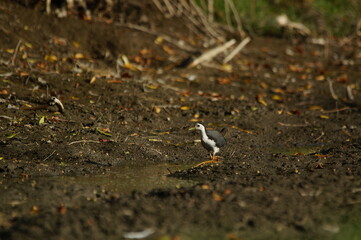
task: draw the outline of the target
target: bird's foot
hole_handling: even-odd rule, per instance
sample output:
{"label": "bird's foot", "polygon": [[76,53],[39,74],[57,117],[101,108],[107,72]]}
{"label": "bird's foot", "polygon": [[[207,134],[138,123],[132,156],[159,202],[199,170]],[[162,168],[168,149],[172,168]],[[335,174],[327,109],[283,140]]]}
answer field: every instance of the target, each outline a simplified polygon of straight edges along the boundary
{"label": "bird's foot", "polygon": [[196,168],[204,165],[214,163],[218,163],[222,161],[217,157],[213,157],[211,160],[205,161],[198,164],[193,167],[194,168]]}

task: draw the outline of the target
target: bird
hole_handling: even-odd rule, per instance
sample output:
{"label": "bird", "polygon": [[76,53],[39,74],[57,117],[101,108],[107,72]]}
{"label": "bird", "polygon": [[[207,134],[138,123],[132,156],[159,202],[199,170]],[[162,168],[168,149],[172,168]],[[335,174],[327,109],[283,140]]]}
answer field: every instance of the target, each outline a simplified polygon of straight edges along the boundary
{"label": "bird", "polygon": [[227,143],[225,138],[224,137],[220,132],[212,130],[206,130],[205,126],[199,123],[195,124],[195,129],[199,130],[201,133],[201,142],[202,146],[210,152],[210,156],[211,160],[203,162],[195,166],[196,167],[209,163],[213,163],[218,161],[218,159],[216,155],[220,150],[220,148],[224,146]]}

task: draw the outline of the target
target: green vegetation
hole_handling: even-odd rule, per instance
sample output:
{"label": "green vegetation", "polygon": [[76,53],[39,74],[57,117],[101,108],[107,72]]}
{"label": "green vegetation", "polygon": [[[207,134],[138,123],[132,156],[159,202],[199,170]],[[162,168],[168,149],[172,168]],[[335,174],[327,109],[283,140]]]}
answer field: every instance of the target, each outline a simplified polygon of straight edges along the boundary
{"label": "green vegetation", "polygon": [[[276,35],[280,33],[275,21],[275,17],[283,13],[287,15],[290,20],[303,23],[316,35],[322,35],[329,34],[337,36],[347,36],[354,33],[357,22],[361,17],[361,1],[357,0],[232,0],[241,18],[244,29],[249,32],[264,35]],[[214,0],[215,20],[226,23],[226,17],[225,0]],[[196,0],[204,9],[207,9],[206,4],[207,0]],[[236,24],[232,15],[232,25]]]}

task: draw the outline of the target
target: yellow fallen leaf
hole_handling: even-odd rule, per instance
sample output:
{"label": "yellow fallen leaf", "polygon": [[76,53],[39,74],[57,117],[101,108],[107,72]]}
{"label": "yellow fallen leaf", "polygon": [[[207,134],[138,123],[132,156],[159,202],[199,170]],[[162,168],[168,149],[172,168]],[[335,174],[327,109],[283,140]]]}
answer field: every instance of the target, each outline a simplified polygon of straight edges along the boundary
{"label": "yellow fallen leaf", "polygon": [[188,106],[181,106],[180,109],[185,111],[190,109],[190,107]]}
{"label": "yellow fallen leaf", "polygon": [[46,55],[44,58],[44,60],[51,62],[57,61],[59,59],[54,55]]}
{"label": "yellow fallen leaf", "polygon": [[33,48],[32,44],[28,42],[24,42],[25,46],[31,49]]}
{"label": "yellow fallen leaf", "polygon": [[45,116],[42,116],[39,121],[39,125],[41,125],[45,123]]}
{"label": "yellow fallen leaf", "polygon": [[281,102],[284,100],[281,96],[277,95],[273,95],[272,98],[272,99],[276,101]]}
{"label": "yellow fallen leaf", "polygon": [[74,41],[73,44],[74,47],[79,48],[80,46],[80,44],[78,42]]}
{"label": "yellow fallen leaf", "polygon": [[159,45],[160,44],[162,43],[164,39],[162,37],[158,37],[155,39],[155,43]]}
{"label": "yellow fallen leaf", "polygon": [[155,142],[162,142],[162,140],[160,139],[148,139],[148,141]]}
{"label": "yellow fallen leaf", "polygon": [[149,88],[155,90],[159,88],[159,86],[157,85],[145,85]]}
{"label": "yellow fallen leaf", "polygon": [[13,49],[5,49],[6,52],[12,54],[16,51]]}
{"label": "yellow fallen leaf", "polygon": [[319,117],[322,119],[329,119],[329,116],[325,115],[320,115]]}
{"label": "yellow fallen leaf", "polygon": [[325,80],[325,76],[324,75],[320,75],[316,77],[317,82],[318,81],[322,81]]}
{"label": "yellow fallen leaf", "polygon": [[84,54],[80,53],[76,53],[75,55],[75,59],[84,59],[85,58]]}
{"label": "yellow fallen leaf", "polygon": [[138,70],[135,66],[130,63],[127,63],[122,66],[125,68],[133,71],[137,71]]}
{"label": "yellow fallen leaf", "polygon": [[314,111],[318,110],[322,111],[324,109],[322,107],[317,105],[313,105],[312,107],[311,105],[309,109]]}
{"label": "yellow fallen leaf", "polygon": [[12,134],[8,134],[10,135],[6,136],[8,139],[14,138],[18,133],[14,133]]}

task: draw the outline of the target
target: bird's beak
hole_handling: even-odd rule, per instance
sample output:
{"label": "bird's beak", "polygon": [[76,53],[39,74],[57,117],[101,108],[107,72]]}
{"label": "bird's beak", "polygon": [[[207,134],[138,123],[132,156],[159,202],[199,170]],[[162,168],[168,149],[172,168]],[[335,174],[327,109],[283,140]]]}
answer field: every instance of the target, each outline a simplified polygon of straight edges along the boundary
{"label": "bird's beak", "polygon": [[187,130],[192,131],[196,130],[196,128],[194,127],[192,127]]}

